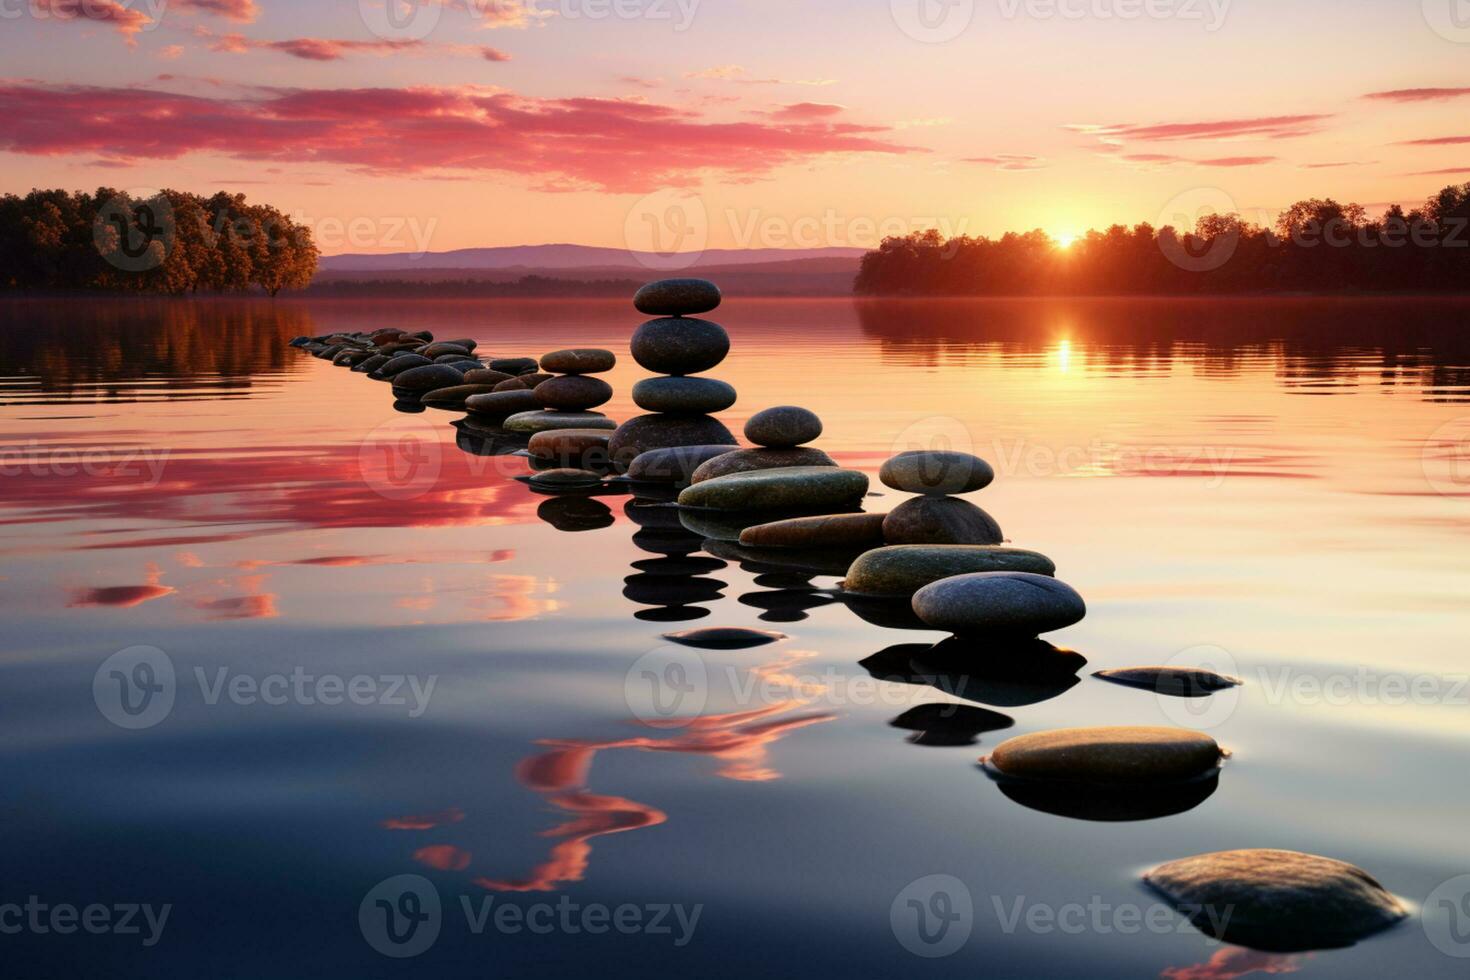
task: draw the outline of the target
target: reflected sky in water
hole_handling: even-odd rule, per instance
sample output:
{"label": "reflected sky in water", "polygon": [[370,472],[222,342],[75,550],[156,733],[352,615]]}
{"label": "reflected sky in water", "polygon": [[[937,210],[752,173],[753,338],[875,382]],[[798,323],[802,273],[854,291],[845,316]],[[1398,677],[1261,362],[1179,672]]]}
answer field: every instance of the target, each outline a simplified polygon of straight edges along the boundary
{"label": "reflected sky in water", "polygon": [[[1451,965],[1413,921],[1350,949],[1284,956],[1216,945],[1187,925],[1161,933],[1006,929],[1014,904],[1149,906],[1136,874],[1159,861],[1226,847],[1290,847],[1353,861],[1412,903],[1469,867],[1455,814],[1470,801],[1463,779],[1470,580],[1470,304],[1406,299],[1198,301],[732,301],[715,316],[731,331],[732,355],[713,372],[741,391],[727,425],[771,404],[802,403],[824,418],[823,449],[870,474],[894,451],[931,444],[977,452],[996,465],[997,482],[976,496],[1016,545],[1045,551],[1088,600],[1089,618],[1053,637],[1066,667],[1022,676],[892,614],[833,600],[827,564],[765,561],[622,493],[549,498],[516,481],[526,463],[437,411],[398,413],[386,386],[286,347],[292,336],[390,326],[479,339],[479,353],[515,357],[576,345],[618,350],[613,417],[635,414],[627,393],[644,373],[624,355],[639,315],[617,302],[12,302],[0,306],[0,608],[3,612],[5,887],[69,902],[173,902],[166,941],[147,951],[116,937],[21,937],[14,951],[38,973],[271,975],[284,948],[299,972],[353,977],[394,972],[356,932],[356,904],[378,880],[408,871],[428,875],[452,910],[471,900],[704,904],[695,940],[677,949],[663,936],[476,935],[458,918],[411,968],[443,977],[681,969],[720,976],[787,971],[795,948],[811,974],[892,975],[921,964],[893,935],[889,907],[909,882],[937,872],[960,877],[973,894],[973,934],[944,965],[1006,976],[1440,975]],[[1056,726],[1129,723],[1204,726],[1235,754],[1210,792],[1179,805],[1135,812],[1011,798],[974,764],[1004,737]],[[687,623],[781,629],[791,639],[756,650],[698,651],[709,698],[680,725],[648,726],[634,708],[629,671]],[[108,722],[93,699],[93,675],[109,654],[141,644],[166,652],[179,678],[173,710],[158,725],[131,732]],[[435,678],[427,703],[244,703],[217,684],[290,675]],[[1091,672],[1179,658],[1246,678],[1231,708],[1106,684]],[[902,498],[875,482],[868,510],[887,510]]]}

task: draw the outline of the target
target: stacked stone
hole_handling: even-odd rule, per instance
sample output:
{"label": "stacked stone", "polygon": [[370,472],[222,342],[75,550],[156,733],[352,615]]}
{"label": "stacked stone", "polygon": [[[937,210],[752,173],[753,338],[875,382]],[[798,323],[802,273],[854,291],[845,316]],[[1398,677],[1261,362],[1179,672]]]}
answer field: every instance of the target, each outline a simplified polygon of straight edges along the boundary
{"label": "stacked stone", "polygon": [[[541,374],[528,373],[522,379],[529,382],[532,377],[539,379],[529,390],[540,410],[523,411],[507,417],[502,427],[511,432],[536,433],[567,429],[611,430],[616,428],[616,422],[601,413],[590,411],[611,399],[613,390],[607,382],[591,375],[611,370],[617,360],[612,352],[600,349],[565,349],[546,354],[540,361]],[[531,362],[532,373],[539,366]],[[508,384],[504,390],[514,390]]]}
{"label": "stacked stone", "polygon": [[642,324],[634,334],[630,346],[633,359],[644,368],[663,376],[640,381],[632,390],[633,402],[650,413],[630,419],[615,430],[608,447],[617,468],[625,471],[638,455],[648,450],[699,445],[735,445],[733,434],[710,414],[731,407],[737,395],[733,386],[712,378],[690,377],[721,364],[729,350],[729,337],[721,325],[692,315],[716,309],[722,294],[714,284],[702,279],[667,279],[645,285],[633,297],[636,310],[657,317]]}
{"label": "stacked stone", "polygon": [[998,523],[980,507],[952,495],[982,490],[994,480],[994,471],[984,460],[967,453],[944,451],[911,451],[898,454],[884,463],[879,474],[880,481],[893,489],[920,495],[899,505],[888,514],[883,523],[884,540],[889,544],[938,544],[993,545],[1002,543],[1004,538]]}
{"label": "stacked stone", "polygon": [[[612,370],[616,362],[615,354],[608,350],[583,348],[554,351],[541,358],[540,367],[547,373],[534,376],[546,378],[535,386],[533,393],[544,409],[562,414],[580,412],[602,405],[612,396],[613,388],[602,379],[588,376]],[[613,426],[603,423],[596,427],[589,426],[545,429],[531,436],[528,447],[534,466],[603,471],[608,468],[608,446]]]}
{"label": "stacked stone", "polygon": [[836,467],[836,462],[822,450],[804,445],[818,438],[824,429],[820,418],[809,410],[795,406],[778,406],[762,410],[751,417],[744,428],[745,437],[757,447],[720,454],[704,462],[693,471],[691,482],[695,483],[735,473],[786,467],[819,466]]}

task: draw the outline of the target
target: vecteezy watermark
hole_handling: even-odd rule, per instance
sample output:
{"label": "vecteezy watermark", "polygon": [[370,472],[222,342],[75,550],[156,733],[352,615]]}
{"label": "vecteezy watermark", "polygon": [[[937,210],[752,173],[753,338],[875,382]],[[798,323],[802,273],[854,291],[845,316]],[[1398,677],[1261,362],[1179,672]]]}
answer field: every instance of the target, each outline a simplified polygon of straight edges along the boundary
{"label": "vecteezy watermark", "polygon": [[417,260],[427,253],[439,219],[432,216],[425,220],[413,215],[401,216],[358,216],[347,218],[333,215],[314,217],[302,210],[291,216],[293,221],[311,231],[314,243],[324,252],[376,250],[393,250],[407,253]]}
{"label": "vecteezy watermark", "polygon": [[666,188],[636,200],[625,217],[624,240],[627,247],[639,263],[650,269],[671,270],[687,268],[700,258],[708,243],[709,231],[709,216],[703,199],[697,195]]}
{"label": "vecteezy watermark", "polygon": [[444,7],[451,7],[466,14],[485,28],[507,27],[520,28],[541,25],[553,19],[575,21],[638,20],[670,24],[673,31],[683,33],[692,26],[701,0],[458,0],[452,3],[448,0],[358,0],[359,14],[363,23],[374,36],[390,40],[425,40],[438,27]]}
{"label": "vecteezy watermark", "polygon": [[956,39],[968,29],[975,16],[976,0],[890,0],[890,12],[897,27],[910,38],[925,43],[943,43]]}
{"label": "vecteezy watermark", "polygon": [[0,935],[16,935],[20,934],[70,936],[80,932],[95,935],[137,936],[142,946],[148,948],[155,947],[160,940],[172,909],[172,903],[156,906],[146,903],[90,903],[80,906],[66,902],[54,903],[43,901],[38,895],[29,895],[25,902],[0,902]]}
{"label": "vecteezy watermark", "polygon": [[1470,874],[1462,874],[1440,883],[1428,896],[1422,906],[1421,924],[1429,941],[1444,955],[1456,958],[1470,958]]}
{"label": "vecteezy watermark", "polygon": [[151,271],[164,265],[178,238],[173,207],[164,193],[154,189],[132,189],[109,199],[99,207],[93,223],[93,245],[106,262],[122,271],[135,273]]}
{"label": "vecteezy watermark", "polygon": [[1470,43],[1470,0],[1422,0],[1422,10],[1425,21],[1435,33],[1449,41],[1462,44]]}
{"label": "vecteezy watermark", "polygon": [[439,481],[443,464],[443,449],[441,431],[420,418],[408,416],[392,419],[377,426],[366,435],[359,446],[358,459],[359,472],[365,484],[374,492],[386,499],[398,501],[414,499],[431,490]]}
{"label": "vecteezy watermark", "polygon": [[639,657],[626,671],[624,686],[625,702],[635,718],[652,727],[680,727],[703,711],[709,697],[710,685],[709,671],[703,657],[695,649],[667,644],[651,650]]}
{"label": "vecteezy watermark", "polygon": [[[1090,896],[1086,902],[1075,901],[1056,904],[1030,901],[1024,896],[991,895],[990,902],[1002,932],[1008,936],[1021,931],[1038,935],[1122,934],[1133,935],[1144,933],[1157,935],[1186,934],[1196,931],[1196,923],[1208,937],[1223,936],[1234,910],[1234,905],[1216,906],[1201,904],[1131,903],[1112,903],[1097,895]],[[1209,938],[1210,943],[1218,943],[1219,939]]]}
{"label": "vecteezy watermark", "polygon": [[974,908],[971,892],[963,881],[949,874],[933,874],[918,879],[905,886],[892,901],[890,908],[890,927],[896,939],[909,952],[924,958],[938,958],[951,955],[963,947],[970,937],[974,923]]}
{"label": "vecteezy watermark", "polygon": [[124,481],[145,488],[156,487],[161,480],[170,455],[170,449],[142,447],[127,449],[91,446],[87,447],[54,446],[32,438],[26,442],[0,446],[0,479],[27,476],[31,477],[84,478],[103,480]]}
{"label": "vecteezy watermark", "polygon": [[[198,665],[182,677],[192,681],[203,704],[211,707],[226,703],[242,707],[335,706],[379,707],[406,711],[409,718],[419,718],[428,709],[439,675],[377,674],[346,675],[311,671],[300,665],[288,671],[257,674],[233,671],[228,666],[208,669]],[[162,650],[149,646],[135,646],[121,650],[105,659],[93,675],[93,699],[102,716],[119,727],[133,730],[153,727],[170,716],[183,685],[171,657]]]}
{"label": "vecteezy watermark", "polygon": [[[1206,32],[1214,33],[1224,25],[1232,0],[995,0],[998,15],[1005,20],[1065,21],[1096,20],[1111,21],[1168,20],[1200,24]],[[906,36],[925,43],[943,43],[956,39],[971,27],[977,12],[977,0],[890,0],[890,10],[895,23]]]}
{"label": "vecteezy watermark", "polygon": [[0,0],[0,21],[27,17],[37,20],[69,21],[78,19],[106,23],[113,22],[125,27],[129,33],[151,32],[161,21],[169,0]]}
{"label": "vecteezy watermark", "polygon": [[1463,497],[1470,496],[1470,416],[1461,416],[1441,424],[1426,439],[1421,450],[1421,466],[1428,485],[1437,493],[1448,496]]}
{"label": "vecteezy watermark", "polygon": [[369,32],[379,38],[386,40],[421,41],[428,37],[438,25],[443,9],[442,0],[358,0],[359,16]]}
{"label": "vecteezy watermark", "polygon": [[[564,894],[555,902],[520,903],[489,895],[459,895],[456,903],[465,932],[476,937],[491,932],[501,935],[563,936],[608,934],[662,936],[678,949],[691,942],[704,908],[703,904],[686,905],[678,903],[617,904],[581,903]],[[457,918],[448,914],[434,884],[422,875],[404,874],[385,879],[367,892],[358,908],[358,922],[363,937],[374,950],[388,957],[405,958],[421,955],[435,943],[446,927],[459,928]]]}

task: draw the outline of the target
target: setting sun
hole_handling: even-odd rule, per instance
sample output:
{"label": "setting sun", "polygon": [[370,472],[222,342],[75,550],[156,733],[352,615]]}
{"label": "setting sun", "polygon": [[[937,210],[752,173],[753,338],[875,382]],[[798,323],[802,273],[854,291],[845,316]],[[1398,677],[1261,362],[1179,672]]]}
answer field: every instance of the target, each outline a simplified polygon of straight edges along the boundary
{"label": "setting sun", "polygon": [[1069,232],[1064,232],[1055,234],[1054,239],[1059,249],[1069,249],[1079,237],[1077,234]]}

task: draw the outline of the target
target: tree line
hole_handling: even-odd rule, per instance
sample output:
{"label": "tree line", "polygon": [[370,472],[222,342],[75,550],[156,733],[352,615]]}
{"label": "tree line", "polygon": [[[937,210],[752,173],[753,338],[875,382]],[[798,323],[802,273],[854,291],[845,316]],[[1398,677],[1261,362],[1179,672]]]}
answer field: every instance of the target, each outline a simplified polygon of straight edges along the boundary
{"label": "tree line", "polygon": [[305,288],[315,273],[318,254],[310,230],[268,204],[249,204],[243,194],[217,193],[209,197],[169,190],[142,197],[103,186],[93,193],[35,189],[23,197],[10,194],[0,197],[0,289],[13,291],[130,293],[176,295],[199,292],[242,292],[261,290],[274,297],[282,289]]}
{"label": "tree line", "polygon": [[1214,294],[1269,292],[1464,292],[1470,285],[1470,183],[1446,188],[1407,214],[1396,204],[1379,218],[1369,218],[1363,206],[1319,198],[1296,202],[1268,228],[1245,220],[1239,213],[1207,214],[1190,231],[1142,224],[1090,231],[1064,247],[1041,230],[1006,234],[997,239],[963,236],[946,239],[933,230],[884,239],[879,248],[863,255],[853,291],[861,295],[1031,295]]}

